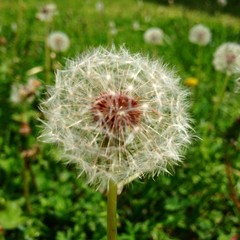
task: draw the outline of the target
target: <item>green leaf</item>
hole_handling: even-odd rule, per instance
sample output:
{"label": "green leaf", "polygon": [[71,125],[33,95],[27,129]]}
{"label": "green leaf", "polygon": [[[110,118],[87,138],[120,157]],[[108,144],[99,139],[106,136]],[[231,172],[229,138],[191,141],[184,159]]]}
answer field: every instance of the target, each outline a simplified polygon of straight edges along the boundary
{"label": "green leaf", "polygon": [[1,206],[0,213],[0,225],[1,225],[3,229],[13,229],[17,227],[24,222],[24,218],[22,215],[22,211],[18,204],[16,202],[12,201],[9,201],[5,203],[4,206]]}

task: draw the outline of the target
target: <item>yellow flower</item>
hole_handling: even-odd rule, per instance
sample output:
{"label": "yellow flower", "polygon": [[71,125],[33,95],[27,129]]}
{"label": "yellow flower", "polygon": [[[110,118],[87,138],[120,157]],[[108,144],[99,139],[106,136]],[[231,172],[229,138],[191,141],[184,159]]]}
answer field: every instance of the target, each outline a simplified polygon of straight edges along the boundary
{"label": "yellow flower", "polygon": [[188,77],[190,78],[185,79],[184,83],[186,83],[184,84],[190,87],[194,87],[198,85],[199,80],[197,78],[193,77]]}

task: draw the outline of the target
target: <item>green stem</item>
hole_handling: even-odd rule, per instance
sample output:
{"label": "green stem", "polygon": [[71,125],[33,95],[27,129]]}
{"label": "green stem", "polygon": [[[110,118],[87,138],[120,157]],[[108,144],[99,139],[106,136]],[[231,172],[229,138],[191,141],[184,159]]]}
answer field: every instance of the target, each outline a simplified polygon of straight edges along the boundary
{"label": "green stem", "polygon": [[214,124],[216,118],[218,113],[219,108],[223,100],[226,89],[228,83],[230,78],[228,77],[230,76],[226,75],[224,80],[222,88],[217,97],[217,101],[215,105],[214,106],[212,118],[212,123]]}
{"label": "green stem", "polygon": [[45,68],[46,80],[46,84],[50,84],[51,68],[51,67],[50,50],[48,44],[48,36],[50,27],[48,22],[46,22],[46,26],[45,43]]}
{"label": "green stem", "polygon": [[198,70],[197,74],[201,74],[202,76],[202,59],[203,51],[202,46],[198,46],[198,50],[197,63],[197,72]]}
{"label": "green stem", "polygon": [[110,180],[109,183],[108,194],[107,213],[107,239],[110,240],[117,240],[117,210],[117,184],[112,180]]}

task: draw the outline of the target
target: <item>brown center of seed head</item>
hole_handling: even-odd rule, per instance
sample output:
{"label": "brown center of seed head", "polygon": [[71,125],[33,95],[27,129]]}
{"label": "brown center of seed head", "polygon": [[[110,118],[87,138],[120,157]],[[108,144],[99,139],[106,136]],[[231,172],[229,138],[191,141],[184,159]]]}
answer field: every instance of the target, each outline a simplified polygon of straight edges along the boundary
{"label": "brown center of seed head", "polygon": [[95,122],[100,126],[112,133],[119,133],[127,127],[133,127],[139,124],[141,115],[141,111],[139,107],[138,101],[124,94],[120,93],[103,93],[95,99],[92,105],[91,110],[94,122]]}
{"label": "brown center of seed head", "polygon": [[228,64],[233,64],[236,59],[236,55],[232,53],[228,53],[226,56],[227,65]]}

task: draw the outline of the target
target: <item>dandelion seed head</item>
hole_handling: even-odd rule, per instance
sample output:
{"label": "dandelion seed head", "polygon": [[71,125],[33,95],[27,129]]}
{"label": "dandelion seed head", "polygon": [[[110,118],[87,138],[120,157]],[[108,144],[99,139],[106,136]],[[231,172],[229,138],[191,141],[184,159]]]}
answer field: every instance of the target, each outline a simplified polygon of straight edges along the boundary
{"label": "dandelion seed head", "polygon": [[189,34],[189,41],[195,44],[199,45],[204,46],[210,43],[212,38],[212,36],[211,32],[209,28],[201,24],[197,24],[190,29]]}
{"label": "dandelion seed head", "polygon": [[104,3],[102,1],[98,1],[95,6],[97,12],[103,12],[105,7],[104,8]]}
{"label": "dandelion seed head", "polygon": [[220,6],[225,7],[227,4],[227,0],[217,0],[217,2]]}
{"label": "dandelion seed head", "polygon": [[[39,139],[48,142],[55,142],[64,150],[63,155],[69,162],[77,164],[80,170],[80,174],[85,173],[89,183],[106,188],[109,178],[121,185],[128,182],[132,179],[146,175],[157,175],[163,172],[167,172],[170,165],[178,164],[182,158],[182,152],[191,139],[189,120],[186,99],[187,94],[179,85],[179,79],[160,62],[150,60],[138,54],[131,54],[123,47],[118,50],[114,47],[107,49],[100,47],[82,54],[78,59],[67,61],[65,69],[57,72],[55,85],[48,90],[49,97],[42,103],[41,108],[45,115],[42,134]],[[107,82],[105,76],[111,76]],[[131,74],[135,78],[129,78]]]}
{"label": "dandelion seed head", "polygon": [[58,31],[57,31],[49,34],[47,43],[48,43],[49,48],[56,52],[62,52],[66,51],[69,47],[70,46],[70,42],[69,38],[65,33]]}
{"label": "dandelion seed head", "polygon": [[37,12],[36,17],[38,19],[41,21],[45,22],[49,22],[52,21],[53,17],[57,14],[57,7],[54,3],[50,3],[45,5]]}
{"label": "dandelion seed head", "polygon": [[144,41],[147,43],[155,45],[162,45],[164,42],[164,33],[160,28],[152,27],[154,28],[149,28],[149,29],[145,31],[144,36]]}
{"label": "dandelion seed head", "polygon": [[214,54],[213,61],[213,63],[215,70],[227,73],[228,74],[230,74],[237,73],[239,68],[240,68],[240,46],[238,43],[230,42],[226,42],[228,43],[224,43],[217,48]]}

